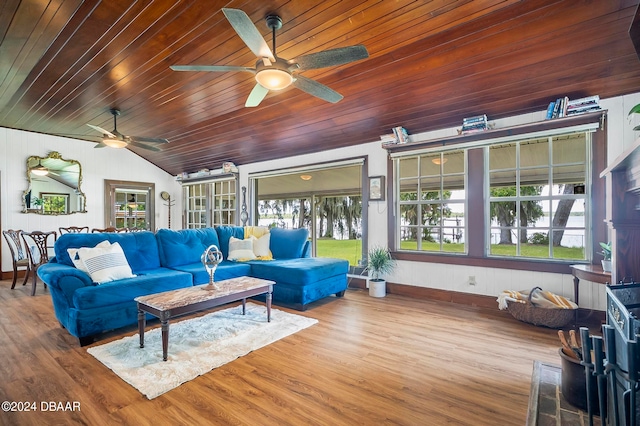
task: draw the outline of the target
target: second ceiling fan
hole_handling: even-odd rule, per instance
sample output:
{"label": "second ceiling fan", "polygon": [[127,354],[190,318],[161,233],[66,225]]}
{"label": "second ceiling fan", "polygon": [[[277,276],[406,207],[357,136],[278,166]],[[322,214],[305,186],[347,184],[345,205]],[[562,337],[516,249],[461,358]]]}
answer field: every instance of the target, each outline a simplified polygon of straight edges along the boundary
{"label": "second ceiling fan", "polygon": [[127,148],[131,146],[158,152],[162,150],[154,145],[165,144],[169,142],[167,139],[161,138],[152,138],[148,137],[124,135],[117,130],[117,118],[120,114],[120,110],[113,108],[109,110],[113,116],[114,129],[110,131],[95,125],[89,124],[86,125],[103,134],[103,138],[101,142],[94,146],[94,148],[102,148],[106,147],[117,148]]}
{"label": "second ceiling fan", "polygon": [[270,15],[265,18],[268,28],[272,30],[273,50],[271,50],[260,33],[246,13],[237,9],[223,8],[222,11],[236,32],[253,53],[258,57],[255,68],[235,66],[185,65],[174,65],[169,68],[175,71],[201,71],[218,72],[241,71],[254,73],[257,82],[245,103],[246,108],[258,106],[270,90],[281,90],[291,85],[303,91],[326,101],[333,103],[339,102],[343,98],[341,94],[318,82],[303,76],[297,72],[301,71],[336,66],[367,58],[369,54],[363,45],[358,45],[332,49],[301,56],[292,60],[280,59],[276,54],[275,32],[282,27],[282,19],[276,15]]}

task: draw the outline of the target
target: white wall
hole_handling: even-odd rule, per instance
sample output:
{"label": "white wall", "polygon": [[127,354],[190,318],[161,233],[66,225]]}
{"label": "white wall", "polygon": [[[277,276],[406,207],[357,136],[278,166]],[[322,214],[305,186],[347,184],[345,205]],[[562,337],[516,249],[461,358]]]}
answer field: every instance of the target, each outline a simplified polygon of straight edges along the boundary
{"label": "white wall", "polygon": [[[57,231],[60,226],[86,226],[100,228],[105,227],[104,210],[104,179],[155,183],[156,193],[155,219],[157,228],[168,227],[168,208],[159,196],[161,191],[167,191],[177,203],[172,209],[172,228],[177,229],[181,227],[182,194],[180,185],[175,178],[127,149],[93,148],[95,143],[4,128],[0,127],[0,185],[1,204],[0,217],[2,229],[22,229],[28,231]],[[32,213],[22,213],[22,195],[28,184],[26,177],[26,161],[29,156],[45,156],[51,151],[58,151],[63,158],[77,160],[81,163],[83,179],[81,187],[87,198],[86,209],[88,213],[75,213],[70,215],[52,216],[39,215]],[[2,240],[2,271],[12,271],[10,252],[3,237]]]}
{"label": "white wall", "polygon": [[[536,286],[573,299],[573,279],[572,275],[529,271],[488,268],[420,262],[400,261],[393,275],[386,277],[391,282],[400,284],[493,296],[497,296],[504,289],[518,290],[529,289]],[[370,143],[339,149],[240,166],[240,185],[248,186],[248,174],[273,170],[285,169],[293,165],[298,166],[361,156],[365,153],[368,157],[368,176],[387,175],[387,152],[381,146],[380,140]],[[640,124],[640,115],[628,118],[627,113],[635,104],[640,103],[640,92],[619,97],[601,100],[601,107],[608,110],[608,157],[610,162],[632,144],[639,135],[632,130],[635,125]],[[368,231],[369,245],[387,244],[387,210],[392,207],[388,200],[383,202],[370,202],[368,207],[369,223]],[[580,307],[604,310],[606,306],[605,286],[582,280],[580,286]],[[545,120],[546,110],[492,121],[496,128],[500,128]],[[449,128],[410,136],[412,140],[427,140],[457,135],[457,128]],[[472,286],[467,283],[469,275],[475,276],[477,285]],[[387,185],[391,180],[387,177]]]}

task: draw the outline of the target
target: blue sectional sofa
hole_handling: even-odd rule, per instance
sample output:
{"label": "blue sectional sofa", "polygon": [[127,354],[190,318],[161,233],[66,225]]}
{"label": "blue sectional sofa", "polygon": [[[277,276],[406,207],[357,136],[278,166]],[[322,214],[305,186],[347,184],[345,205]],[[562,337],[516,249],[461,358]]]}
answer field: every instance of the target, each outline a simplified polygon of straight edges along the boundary
{"label": "blue sectional sofa", "polygon": [[[228,261],[229,241],[232,236],[241,240],[244,236],[244,227],[225,226],[213,228],[178,230],[161,229],[156,232],[69,234],[62,235],[55,243],[55,255],[49,263],[38,268],[38,275],[49,287],[56,317],[62,325],[84,345],[93,342],[95,336],[106,331],[137,323],[137,308],[133,299],[139,296],[208,283],[209,278],[200,260],[201,255],[208,246],[217,244],[225,258],[215,271],[215,281],[242,276],[251,276],[274,281],[273,303],[302,310],[310,303],[331,295],[342,296],[347,287],[348,261],[340,259],[310,257],[308,230],[271,229],[270,247],[274,260]],[[67,250],[95,246],[104,240],[120,244],[134,276],[97,285],[88,274],[76,268]]]}

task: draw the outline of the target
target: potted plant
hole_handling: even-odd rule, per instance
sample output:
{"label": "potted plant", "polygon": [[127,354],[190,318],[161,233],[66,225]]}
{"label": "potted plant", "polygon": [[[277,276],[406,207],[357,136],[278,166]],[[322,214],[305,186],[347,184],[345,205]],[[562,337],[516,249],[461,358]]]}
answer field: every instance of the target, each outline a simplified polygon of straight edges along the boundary
{"label": "potted plant", "polygon": [[[637,104],[629,111],[628,116],[630,116],[635,113],[640,113],[640,104]],[[634,132],[640,130],[640,125],[633,127]]]}
{"label": "potted plant", "polygon": [[396,263],[392,257],[387,247],[375,246],[369,250],[368,254],[367,265],[365,269],[368,273],[370,277],[369,284],[369,294],[373,297],[384,297],[386,293],[386,280],[380,277],[390,273],[395,269]]}
{"label": "potted plant", "polygon": [[611,272],[611,243],[606,243],[600,242],[601,249],[603,249],[599,252],[603,257],[603,259],[601,260],[603,271],[607,272]]}

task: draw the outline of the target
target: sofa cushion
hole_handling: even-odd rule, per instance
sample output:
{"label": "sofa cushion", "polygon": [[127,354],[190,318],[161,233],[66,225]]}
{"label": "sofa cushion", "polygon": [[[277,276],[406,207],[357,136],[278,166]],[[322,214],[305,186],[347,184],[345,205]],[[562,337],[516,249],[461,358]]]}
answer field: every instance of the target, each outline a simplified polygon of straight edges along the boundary
{"label": "sofa cushion", "polygon": [[97,307],[115,305],[126,302],[136,303],[132,301],[135,297],[192,286],[192,278],[190,274],[165,268],[158,268],[153,270],[149,270],[133,278],[129,278],[105,283],[98,286],[88,286],[77,289],[73,294],[73,307],[79,309],[92,309]]}
{"label": "sofa cushion", "polygon": [[93,281],[100,284],[111,281],[121,279],[134,277],[120,244],[117,242],[106,247],[100,247],[100,244],[93,248],[87,248],[85,247],[78,249],[78,255],[82,263],[86,268]]}
{"label": "sofa cushion", "polygon": [[[242,276],[251,276],[251,265],[247,263],[238,263],[225,260],[219,264],[214,274],[214,281],[220,281],[225,279],[234,278]],[[207,272],[201,263],[193,263],[195,264],[177,266],[174,269],[181,271],[190,273],[193,277],[193,285],[209,284],[209,277]]]}
{"label": "sofa cushion", "polygon": [[244,228],[239,226],[216,226],[215,230],[218,236],[219,244],[220,242],[219,248],[223,254],[224,259],[227,259],[229,254],[229,241],[232,236],[239,239],[244,239]]}
{"label": "sofa cushion", "polygon": [[133,274],[137,274],[141,271],[160,267],[160,261],[155,233],[148,231],[140,231],[142,232],[119,233],[73,233],[61,235],[57,240],[54,246],[56,261],[62,264],[75,267],[69,256],[68,248],[94,247],[99,243],[106,240],[112,244],[118,242],[123,250],[126,258]]}
{"label": "sofa cushion", "polygon": [[309,236],[309,231],[303,228],[297,229],[292,229],[272,228],[270,231],[270,248],[274,259],[293,259],[302,257],[303,253],[303,250]]}
{"label": "sofa cushion", "polygon": [[300,258],[296,259],[276,260],[268,262],[251,261],[251,276],[264,279],[272,280],[278,283],[286,283],[298,286],[305,286],[315,282],[323,280],[329,277],[340,275],[346,275],[349,268],[349,263],[347,260],[331,258]]}
{"label": "sofa cushion", "polygon": [[201,257],[204,251],[211,245],[221,246],[216,231],[212,228],[202,228],[200,229],[185,229],[176,231],[168,229],[159,229],[156,234],[161,266],[172,268],[179,266],[192,264],[201,262]]}

